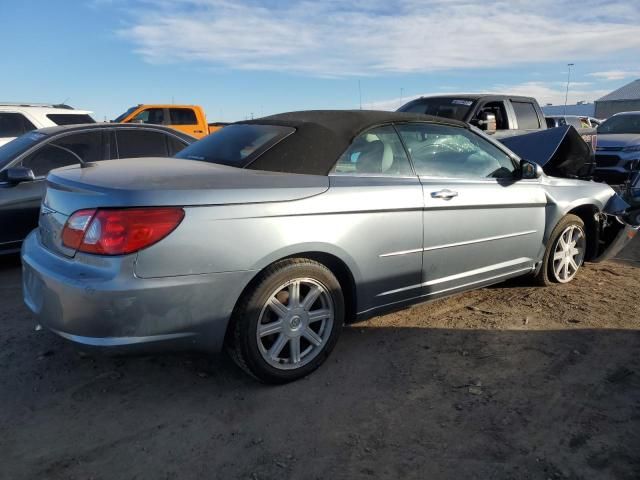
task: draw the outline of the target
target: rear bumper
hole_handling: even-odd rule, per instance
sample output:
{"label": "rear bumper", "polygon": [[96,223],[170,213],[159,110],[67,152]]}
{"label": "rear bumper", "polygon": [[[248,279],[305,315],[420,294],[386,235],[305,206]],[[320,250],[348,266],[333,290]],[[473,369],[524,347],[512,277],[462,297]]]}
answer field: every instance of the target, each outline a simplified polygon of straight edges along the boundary
{"label": "rear bumper", "polygon": [[227,325],[237,298],[253,273],[249,272],[238,272],[141,279],[134,276],[135,255],[116,257],[105,257],[78,255],[73,259],[61,257],[46,249],[39,242],[37,231],[33,231],[24,242],[22,250],[24,300],[42,325],[68,340],[88,346],[116,350],[150,351],[160,349],[179,349],[190,348],[217,352],[222,347]]}

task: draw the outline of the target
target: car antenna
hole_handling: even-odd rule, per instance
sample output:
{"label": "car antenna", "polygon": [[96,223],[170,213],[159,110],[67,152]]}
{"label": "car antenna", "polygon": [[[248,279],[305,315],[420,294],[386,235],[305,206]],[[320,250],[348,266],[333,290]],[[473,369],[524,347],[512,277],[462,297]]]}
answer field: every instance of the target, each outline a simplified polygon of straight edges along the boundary
{"label": "car antenna", "polygon": [[79,162],[81,168],[85,168],[91,165],[88,163],[83,159],[75,152],[65,147],[58,145],[54,143],[50,143],[50,145],[54,147],[62,150],[70,154],[76,158]]}

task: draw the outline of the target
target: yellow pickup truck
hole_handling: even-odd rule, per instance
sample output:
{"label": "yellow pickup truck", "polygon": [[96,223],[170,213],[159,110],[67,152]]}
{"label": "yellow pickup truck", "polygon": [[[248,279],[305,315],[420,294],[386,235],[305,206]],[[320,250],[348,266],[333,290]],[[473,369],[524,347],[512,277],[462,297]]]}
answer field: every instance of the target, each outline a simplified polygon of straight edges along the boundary
{"label": "yellow pickup truck", "polygon": [[220,129],[226,125],[226,123],[208,123],[204,111],[200,106],[194,105],[158,104],[141,104],[132,107],[112,121],[118,123],[145,123],[163,125],[180,131],[197,138],[201,138]]}

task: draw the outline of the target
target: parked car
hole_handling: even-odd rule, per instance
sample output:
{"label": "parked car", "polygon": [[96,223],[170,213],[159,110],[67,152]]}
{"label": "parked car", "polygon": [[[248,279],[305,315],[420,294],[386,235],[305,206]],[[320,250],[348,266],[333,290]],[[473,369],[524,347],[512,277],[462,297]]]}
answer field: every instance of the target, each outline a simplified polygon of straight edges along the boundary
{"label": "parked car", "polygon": [[640,171],[640,111],[635,112],[625,112],[616,114],[605,121],[598,127],[598,144],[596,150],[596,175],[610,184],[620,184],[628,180],[633,172]]}
{"label": "parked car", "polygon": [[193,105],[157,104],[151,105],[140,104],[132,107],[115,119],[114,122],[129,123],[139,123],[160,125],[164,125],[170,127],[197,138],[201,138],[222,128],[227,124],[222,122],[212,123],[207,123],[206,116],[201,106]]}
{"label": "parked car", "polygon": [[[186,347],[217,351],[226,346],[240,367],[264,382],[287,382],[307,375],[324,361],[336,343],[343,324],[522,275],[531,275],[540,285],[571,282],[585,260],[597,261],[616,253],[637,231],[623,220],[626,205],[607,184],[546,176],[541,166],[521,159],[501,144],[462,122],[417,114],[358,111],[315,111],[284,114],[234,124],[184,149],[176,158],[105,162],[88,168],[68,167],[51,171],[38,229],[27,236],[22,251],[25,302],[43,325],[65,338],[81,344],[115,350]],[[555,150],[544,168],[558,163],[580,169],[579,154],[573,153],[569,162]],[[581,139],[576,151],[589,152]]]}
{"label": "parked car", "polygon": [[556,115],[554,116],[549,116],[545,117],[547,127],[551,128],[562,127],[560,126],[570,125],[577,129],[584,128],[592,128],[589,121],[587,117],[582,117],[574,115]]}
{"label": "parked car", "polygon": [[78,124],[95,123],[90,111],[76,110],[66,105],[34,104],[18,104],[0,103],[0,146],[27,132],[37,129],[59,125]]}
{"label": "parked car", "polygon": [[28,232],[37,227],[40,204],[45,191],[45,176],[54,168],[86,162],[147,156],[172,156],[194,141],[194,138],[164,127],[94,123],[90,124],[53,127],[32,131],[0,147],[0,226],[0,254],[17,252]]}
{"label": "parked car", "polygon": [[[462,94],[460,95],[449,95],[421,97],[411,101],[399,108],[398,111],[403,112],[423,113],[440,117],[450,118],[469,123],[494,136],[498,139],[525,134],[547,129],[547,121],[536,99],[531,97],[489,94]],[[576,128],[585,142],[595,149],[595,129],[577,124]],[[548,127],[562,126],[564,124],[555,124]]]}

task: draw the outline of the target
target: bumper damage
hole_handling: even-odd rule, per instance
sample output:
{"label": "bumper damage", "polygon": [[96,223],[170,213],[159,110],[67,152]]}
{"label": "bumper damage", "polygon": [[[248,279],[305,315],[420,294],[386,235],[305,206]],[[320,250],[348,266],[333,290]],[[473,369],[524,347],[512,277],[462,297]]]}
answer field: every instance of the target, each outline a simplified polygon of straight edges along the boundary
{"label": "bumper damage", "polygon": [[636,217],[630,209],[630,205],[619,195],[616,193],[610,199],[602,212],[596,214],[597,232],[597,251],[591,262],[601,262],[612,258],[620,252],[636,235],[640,227],[636,221]]}

